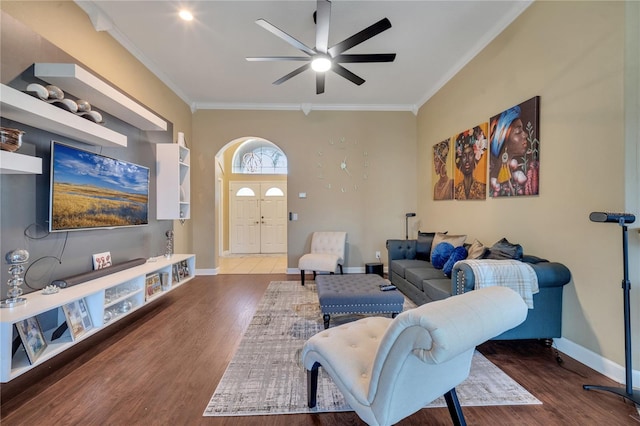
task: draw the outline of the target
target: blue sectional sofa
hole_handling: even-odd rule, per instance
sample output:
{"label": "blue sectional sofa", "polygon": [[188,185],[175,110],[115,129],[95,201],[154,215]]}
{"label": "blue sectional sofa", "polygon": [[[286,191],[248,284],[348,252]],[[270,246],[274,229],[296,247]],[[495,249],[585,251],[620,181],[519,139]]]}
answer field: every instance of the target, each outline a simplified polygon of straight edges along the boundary
{"label": "blue sectional sofa", "polygon": [[[450,278],[446,276],[442,269],[436,269],[429,260],[430,247],[420,249],[418,240],[401,240],[389,239],[386,244],[388,252],[388,275],[391,282],[408,297],[419,305],[433,301],[444,299],[453,295],[474,290],[475,278],[473,270],[463,262],[454,263]],[[538,279],[539,292],[533,296],[533,309],[529,309],[527,319],[519,326],[496,337],[495,340],[538,339],[549,339],[561,337],[562,304],[563,286],[571,281],[570,271],[563,264],[552,262],[533,256],[523,255],[521,260],[531,265]]]}

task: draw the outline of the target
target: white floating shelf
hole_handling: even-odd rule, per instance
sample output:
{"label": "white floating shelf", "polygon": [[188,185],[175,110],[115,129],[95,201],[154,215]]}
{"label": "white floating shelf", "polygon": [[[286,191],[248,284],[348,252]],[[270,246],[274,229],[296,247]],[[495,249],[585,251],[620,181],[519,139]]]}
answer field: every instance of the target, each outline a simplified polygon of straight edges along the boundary
{"label": "white floating shelf", "polygon": [[38,99],[6,85],[2,84],[0,88],[0,116],[27,125],[89,144],[114,147],[127,147],[127,136],[119,133]]}
{"label": "white floating shelf", "polygon": [[42,158],[6,151],[0,151],[0,174],[42,174]]}
{"label": "white floating shelf", "polygon": [[56,85],[65,92],[87,101],[93,106],[106,112],[142,130],[149,131],[167,131],[167,122],[110,85],[77,65],[66,63],[36,63],[34,69],[35,76],[51,84]]}

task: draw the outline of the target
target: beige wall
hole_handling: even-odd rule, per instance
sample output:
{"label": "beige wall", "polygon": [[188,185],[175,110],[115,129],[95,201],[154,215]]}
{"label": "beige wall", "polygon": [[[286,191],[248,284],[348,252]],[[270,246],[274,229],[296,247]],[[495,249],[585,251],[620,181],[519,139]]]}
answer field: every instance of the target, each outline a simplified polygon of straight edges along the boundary
{"label": "beige wall", "polygon": [[[625,210],[624,127],[624,4],[620,2],[536,2],[419,110],[419,214],[428,224],[425,229],[462,233],[490,245],[502,237],[523,245],[525,252],[564,263],[572,271],[573,281],[564,289],[563,337],[622,365],[624,361],[623,353],[621,233],[617,225],[595,224],[587,219],[593,210]],[[432,201],[431,146],[457,132],[486,121],[491,116],[536,95],[541,97],[540,132],[541,150],[540,195],[536,197],[489,199],[485,201]],[[638,234],[633,231],[629,242],[638,254]],[[640,307],[640,299],[636,290],[633,294],[632,306]],[[636,268],[632,281],[637,289],[639,280]],[[640,333],[635,329],[636,343]]]}
{"label": "beige wall", "polygon": [[[251,136],[264,138],[278,145],[287,155],[289,168],[288,183],[288,210],[299,214],[299,220],[288,224],[288,266],[293,268],[297,267],[297,259],[308,249],[310,234],[316,230],[344,230],[348,232],[347,267],[363,267],[365,262],[375,261],[375,251],[381,251],[382,257],[386,256],[385,241],[389,238],[404,238],[404,213],[416,209],[416,116],[407,112],[384,113],[376,112],[333,112],[313,111],[307,117],[300,111],[291,112],[275,111],[196,111],[193,117],[194,150],[192,188],[193,216],[198,228],[194,235],[194,247],[198,256],[198,268],[215,268],[219,236],[214,231],[217,198],[212,193],[216,179],[213,159],[225,145],[239,138]],[[350,176],[339,168],[346,155]],[[306,192],[307,199],[297,198],[300,192]]]}
{"label": "beige wall", "polygon": [[[0,4],[0,9],[11,15],[107,80],[163,117],[174,124],[173,140],[177,140],[177,131],[184,132],[189,142],[191,137],[191,108],[168,88],[153,74],[107,33],[95,31],[88,16],[72,1],[9,1],[3,0]],[[174,226],[175,234],[175,252],[192,253],[191,230],[192,224],[189,220],[182,226],[176,221]],[[30,63],[19,69],[26,69]]]}

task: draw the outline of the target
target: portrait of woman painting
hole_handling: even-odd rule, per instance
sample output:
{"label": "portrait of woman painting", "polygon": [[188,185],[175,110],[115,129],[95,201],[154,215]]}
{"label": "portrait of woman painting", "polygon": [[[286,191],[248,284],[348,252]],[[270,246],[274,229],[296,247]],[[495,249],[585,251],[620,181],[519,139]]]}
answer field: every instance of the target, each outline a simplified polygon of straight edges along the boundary
{"label": "portrait of woman painting", "polygon": [[490,193],[492,197],[517,196],[527,196],[538,195],[539,191],[540,148],[539,133],[539,97],[537,96],[506,110],[490,119]]}
{"label": "portrait of woman painting", "polygon": [[434,186],[433,197],[434,200],[452,200],[453,198],[454,181],[452,177],[452,162],[453,155],[449,155],[450,149],[450,139],[447,139],[433,146],[433,182],[435,182]]}
{"label": "portrait of woman painting", "polygon": [[487,133],[488,123],[484,123],[465,131],[454,136],[455,160],[456,168],[454,178],[454,196],[456,200],[482,200],[486,199],[486,184],[487,162],[485,153],[488,147]]}

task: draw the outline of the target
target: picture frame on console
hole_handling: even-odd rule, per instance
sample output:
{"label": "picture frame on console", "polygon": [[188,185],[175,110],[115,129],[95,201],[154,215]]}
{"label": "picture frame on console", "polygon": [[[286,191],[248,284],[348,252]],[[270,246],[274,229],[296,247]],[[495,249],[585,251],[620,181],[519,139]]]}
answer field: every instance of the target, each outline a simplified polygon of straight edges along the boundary
{"label": "picture frame on console", "polygon": [[173,283],[177,283],[180,282],[180,276],[179,265],[177,264],[173,264],[172,267]]}
{"label": "picture frame on console", "polygon": [[184,260],[180,262],[179,271],[179,275],[180,279],[185,278],[190,276],[190,271],[188,263],[186,260]]}
{"label": "picture frame on console", "polygon": [[112,260],[110,252],[104,252],[102,253],[95,254],[92,256],[93,260],[93,270],[97,270],[112,266]]}
{"label": "picture frame on console", "polygon": [[62,308],[72,337],[74,341],[81,337],[94,327],[86,303],[84,299],[80,299],[64,305]]}
{"label": "picture frame on console", "polygon": [[149,300],[162,291],[162,287],[159,273],[158,272],[147,275],[145,281],[146,296],[146,300]]}
{"label": "picture frame on console", "polygon": [[31,317],[15,323],[15,325],[25,350],[28,359],[31,364],[35,363],[38,357],[40,357],[47,347],[47,343],[39,323],[36,317]]}

